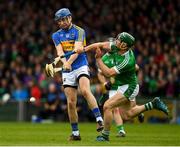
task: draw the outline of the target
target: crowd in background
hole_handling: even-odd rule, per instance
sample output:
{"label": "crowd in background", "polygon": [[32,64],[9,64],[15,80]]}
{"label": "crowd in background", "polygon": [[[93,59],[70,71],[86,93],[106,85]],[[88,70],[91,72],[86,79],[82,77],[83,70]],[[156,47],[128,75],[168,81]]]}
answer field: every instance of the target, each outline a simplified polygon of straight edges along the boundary
{"label": "crowd in background", "polygon": [[[43,1],[17,0],[7,0],[0,4],[0,90],[0,99],[5,93],[9,93],[13,100],[27,100],[31,97],[36,97],[38,106],[43,98],[50,100],[56,98],[60,99],[60,102],[65,103],[66,99],[63,92],[61,74],[57,74],[54,78],[46,78],[44,71],[44,65],[51,62],[57,56],[55,48],[51,38],[52,33],[59,29],[57,25],[54,21],[54,13],[59,9],[63,7],[67,7],[71,10],[74,23],[79,26],[85,29],[87,38],[87,45],[99,41],[103,41],[110,37],[116,37],[117,34],[123,31],[127,31],[136,38],[136,43],[134,51],[140,70],[137,72],[140,86],[140,96],[144,96],[151,98],[155,95],[159,95],[168,98],[176,99],[180,97],[180,23],[180,3],[176,0],[140,0],[136,1],[126,0],[87,0],[83,1],[77,0],[73,1],[63,0],[59,1],[55,0]],[[100,94],[100,89],[97,84],[99,83],[97,79],[97,67],[96,69],[94,54],[88,52],[88,57],[91,73],[92,88],[97,98]],[[55,91],[51,92],[49,85],[50,83],[55,85]]]}

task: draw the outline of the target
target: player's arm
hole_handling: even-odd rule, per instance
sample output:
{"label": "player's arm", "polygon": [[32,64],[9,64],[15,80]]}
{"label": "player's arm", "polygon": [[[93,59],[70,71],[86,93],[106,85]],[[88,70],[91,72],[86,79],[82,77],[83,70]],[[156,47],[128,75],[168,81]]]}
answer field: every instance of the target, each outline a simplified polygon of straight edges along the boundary
{"label": "player's arm", "polygon": [[83,52],[91,51],[92,50],[96,50],[97,48],[104,49],[108,51],[110,50],[110,47],[109,42],[97,42],[99,43],[94,43],[90,45],[85,47],[86,48],[78,48],[74,50],[75,52],[79,54]]}
{"label": "player's arm", "polygon": [[96,62],[99,69],[100,69],[104,76],[109,77],[115,76],[117,73],[115,69],[114,68],[110,68],[106,66],[103,62],[101,58],[102,54],[100,49],[98,48],[97,47],[95,58],[96,58]]}
{"label": "player's arm", "polygon": [[[77,49],[82,50],[83,50],[84,46],[85,35],[85,31],[82,29],[78,29],[75,35],[75,39],[74,50],[72,50],[76,52],[76,50],[79,50]],[[78,54],[75,54],[71,55],[67,62],[68,66],[69,66],[75,61],[78,56]]]}
{"label": "player's arm", "polygon": [[111,77],[117,75],[117,71],[112,67],[112,68],[107,67],[100,58],[97,58],[96,61],[98,66],[102,72],[106,77]]}
{"label": "player's arm", "polygon": [[119,64],[114,66],[115,67],[110,68],[105,65],[101,59],[101,56],[102,54],[100,49],[97,49],[96,51],[96,55],[95,55],[98,67],[99,67],[103,74],[107,77],[111,77],[121,73],[129,70],[129,63],[128,65],[129,56],[126,56],[123,61]]}
{"label": "player's arm", "polygon": [[98,49],[98,48],[103,49],[110,50],[110,47],[109,42],[98,42],[100,43],[95,43],[88,46],[84,48],[84,50],[85,52]]}
{"label": "player's arm", "polygon": [[97,76],[99,81],[100,81],[101,85],[102,84],[106,83],[106,79],[104,75],[103,74],[99,68]]}
{"label": "player's arm", "polygon": [[64,55],[64,52],[62,47],[61,42],[57,33],[55,33],[52,35],[52,39],[54,43],[57,53],[58,57],[56,57],[53,63],[56,65],[60,60],[62,60],[60,61],[64,64],[66,61],[66,59],[64,58],[61,59],[60,56]]}
{"label": "player's arm", "polygon": [[100,70],[100,68],[97,75],[99,82],[100,80],[100,82],[102,86],[102,91],[106,92],[106,91],[111,89],[111,84],[112,86],[111,80],[107,80],[106,78]]}
{"label": "player's arm", "polygon": [[47,76],[49,76],[54,77],[55,71],[54,69],[57,63],[60,61],[64,64],[66,61],[66,59],[61,59],[60,55],[61,56],[65,54],[64,53],[61,43],[61,42],[57,33],[54,33],[52,36],[52,38],[53,42],[54,42],[58,57],[56,57],[52,63],[48,64],[46,64],[45,68],[45,72]]}
{"label": "player's arm", "polygon": [[[83,42],[81,41],[75,41],[74,50],[79,49],[83,49]],[[74,54],[72,55],[71,55],[67,62],[71,65],[76,59],[78,56],[78,54]]]}
{"label": "player's arm", "polygon": [[[98,66],[101,70],[103,74],[107,77],[111,77],[114,76],[123,72],[125,72],[129,70],[129,64],[126,62],[122,62],[122,63],[111,68],[108,68],[103,62],[99,57],[97,60],[96,58]],[[139,66],[138,67],[136,63],[135,68],[136,72],[137,71]]]}
{"label": "player's arm", "polygon": [[[59,62],[61,60],[62,63],[64,64],[66,62],[66,59],[65,58],[60,58],[61,56],[64,55],[64,52],[61,44],[59,44],[56,46],[57,55],[59,56],[57,57],[57,62],[59,58]],[[55,58],[56,59],[56,58]],[[56,61],[56,60],[55,61]]]}
{"label": "player's arm", "polygon": [[[107,81],[106,77],[105,77],[100,69],[98,69],[98,75],[97,73],[98,80],[99,80],[101,84],[107,83]],[[135,65],[135,71],[138,71],[139,69],[139,67],[136,63]],[[111,83],[113,83],[112,81]]]}

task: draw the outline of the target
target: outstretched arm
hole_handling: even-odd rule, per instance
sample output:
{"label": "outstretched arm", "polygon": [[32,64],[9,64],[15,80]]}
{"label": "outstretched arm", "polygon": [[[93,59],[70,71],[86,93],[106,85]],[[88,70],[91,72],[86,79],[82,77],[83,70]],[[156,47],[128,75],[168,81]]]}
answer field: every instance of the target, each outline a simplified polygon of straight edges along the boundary
{"label": "outstretched arm", "polygon": [[109,48],[108,44],[109,46],[109,42],[98,42],[100,43],[95,43],[88,46],[84,48],[85,53],[86,51],[95,50],[98,48],[102,49]]}
{"label": "outstretched arm", "polygon": [[75,52],[79,54],[83,52],[91,51],[92,50],[96,50],[97,48],[104,49],[109,51],[110,49],[110,47],[109,42],[97,42],[99,43],[94,43],[90,45],[85,47],[86,48],[81,49],[83,48],[78,48],[74,50]]}

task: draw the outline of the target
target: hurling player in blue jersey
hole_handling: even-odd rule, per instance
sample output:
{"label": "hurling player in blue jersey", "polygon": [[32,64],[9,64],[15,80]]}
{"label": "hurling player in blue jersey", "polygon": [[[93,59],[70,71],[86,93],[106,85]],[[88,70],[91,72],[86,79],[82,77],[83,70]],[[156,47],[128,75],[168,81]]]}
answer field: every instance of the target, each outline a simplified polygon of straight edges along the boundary
{"label": "hurling player in blue jersey", "polygon": [[[67,98],[68,108],[68,114],[71,125],[72,131],[72,133],[69,139],[70,140],[81,140],[81,139],[78,127],[78,116],[76,107],[77,99],[77,89],[78,85],[82,94],[86,100],[96,119],[97,125],[97,131],[101,131],[103,128],[103,119],[102,119],[100,111],[98,107],[97,102],[90,89],[89,71],[87,58],[85,53],[83,53],[78,55],[78,54],[71,55],[71,56],[66,58],[60,59],[63,64],[63,67],[64,71],[62,72],[64,91]],[[55,13],[55,20],[58,25],[60,29],[54,33],[52,35],[52,39],[55,45],[57,52],[58,56],[62,56],[66,53],[71,52],[75,49],[79,48],[79,49],[83,48],[86,44],[85,35],[85,31],[81,28],[72,23],[72,15],[68,8],[62,8]]]}

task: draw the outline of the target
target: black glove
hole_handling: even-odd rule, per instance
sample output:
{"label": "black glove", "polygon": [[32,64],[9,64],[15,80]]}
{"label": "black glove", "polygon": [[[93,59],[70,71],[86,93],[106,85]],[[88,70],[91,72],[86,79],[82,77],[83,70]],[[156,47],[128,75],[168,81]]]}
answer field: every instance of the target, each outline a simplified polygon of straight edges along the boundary
{"label": "black glove", "polygon": [[110,81],[109,81],[104,84],[106,85],[104,85],[106,90],[109,91],[110,90],[112,85]]}

